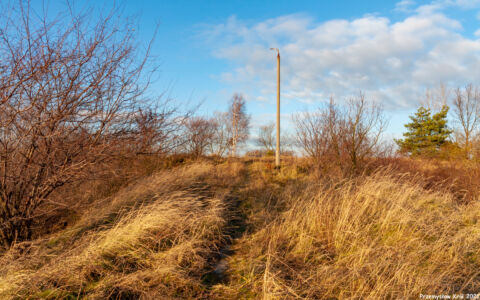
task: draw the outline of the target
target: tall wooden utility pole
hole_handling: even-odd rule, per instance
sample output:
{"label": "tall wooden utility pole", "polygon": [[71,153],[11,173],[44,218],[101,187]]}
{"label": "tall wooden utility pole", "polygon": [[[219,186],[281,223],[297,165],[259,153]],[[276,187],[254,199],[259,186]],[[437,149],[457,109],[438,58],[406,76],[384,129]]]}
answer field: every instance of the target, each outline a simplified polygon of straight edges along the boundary
{"label": "tall wooden utility pole", "polygon": [[280,58],[279,49],[277,48],[270,48],[271,50],[275,50],[277,53],[277,111],[276,132],[276,151],[275,164],[276,168],[280,168]]}

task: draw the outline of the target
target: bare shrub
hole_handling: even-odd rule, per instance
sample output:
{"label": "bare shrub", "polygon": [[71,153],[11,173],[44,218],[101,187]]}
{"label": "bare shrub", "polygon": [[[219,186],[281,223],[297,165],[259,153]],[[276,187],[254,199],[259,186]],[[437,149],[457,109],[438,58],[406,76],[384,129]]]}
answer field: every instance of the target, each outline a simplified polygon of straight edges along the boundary
{"label": "bare shrub", "polygon": [[159,104],[153,106],[149,105],[138,108],[133,117],[132,127],[129,132],[131,139],[128,145],[134,147],[134,153],[138,155],[165,155],[175,153],[184,142],[181,137],[182,128],[192,112],[180,112],[178,107],[170,105],[170,101],[162,102],[160,98]]}
{"label": "bare shrub", "polygon": [[259,127],[259,132],[258,136],[256,140],[256,144],[261,147],[267,152],[273,152],[275,148],[275,142],[276,140],[274,132],[275,128],[275,125],[272,121],[272,123],[262,126]]}
{"label": "bare shrub", "polygon": [[185,146],[186,152],[197,158],[203,155],[205,155],[208,149],[213,142],[215,137],[216,129],[218,125],[214,120],[207,119],[202,117],[192,117],[186,121],[185,126],[185,132],[184,136],[185,140]]}
{"label": "bare shrub", "polygon": [[108,16],[91,20],[87,16],[70,13],[53,21],[44,16],[31,11],[28,2],[19,1],[18,9],[0,19],[0,158],[0,242],[4,249],[16,241],[31,238],[31,222],[35,217],[37,209],[57,188],[86,177],[91,169],[109,160],[115,152],[122,148],[122,138],[129,130],[137,101],[148,85],[149,78],[144,76],[144,67],[148,57],[148,49],[143,55],[136,50],[130,23],[117,21],[115,8]]}
{"label": "bare shrub", "polygon": [[334,100],[330,98],[330,102],[327,108],[312,112],[305,112],[294,116],[294,120],[296,125],[297,141],[298,146],[309,156],[315,160],[318,163],[324,159],[331,155],[340,154],[335,150],[339,147],[338,142],[338,137],[340,134],[340,128],[344,126],[338,118],[338,112],[335,106]]}
{"label": "bare shrub", "polygon": [[314,159],[316,163],[324,167],[333,164],[345,171],[355,171],[364,166],[368,158],[373,156],[381,150],[381,143],[380,139],[386,124],[383,116],[381,107],[373,102],[368,102],[365,98],[363,94],[358,97],[347,101],[344,107],[338,106],[331,98],[328,105],[313,113],[307,112],[295,116],[294,120],[296,124],[297,144],[306,154]]}
{"label": "bare shrub", "polygon": [[348,101],[346,112],[346,124],[345,136],[341,138],[344,151],[347,152],[353,169],[357,169],[368,157],[372,157],[380,151],[380,141],[381,135],[385,129],[386,125],[386,121],[383,116],[383,112],[381,107],[373,102],[368,103],[362,93],[357,99],[352,99]]}

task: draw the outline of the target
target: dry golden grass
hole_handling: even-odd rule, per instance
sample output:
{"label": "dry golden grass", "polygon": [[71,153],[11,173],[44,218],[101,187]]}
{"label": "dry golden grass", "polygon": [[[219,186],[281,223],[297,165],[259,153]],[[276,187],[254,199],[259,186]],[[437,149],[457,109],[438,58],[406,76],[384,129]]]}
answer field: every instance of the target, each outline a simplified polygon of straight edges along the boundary
{"label": "dry golden grass", "polygon": [[[18,245],[0,257],[0,298],[10,299],[21,298],[74,299],[78,297],[93,299],[118,298],[169,299],[173,298],[246,299],[379,299],[418,298],[419,294],[444,294],[474,292],[480,290],[480,202],[459,203],[456,193],[442,187],[437,190],[420,175],[403,175],[398,167],[388,167],[354,178],[344,179],[311,173],[303,161],[292,159],[279,172],[270,167],[270,161],[265,159],[224,162],[198,162],[158,172],[121,190],[113,196],[96,200],[75,224],[61,231],[30,242]],[[227,248],[226,270],[216,277],[209,277],[212,271]],[[430,172],[436,168],[424,166]]]}
{"label": "dry golden grass", "polygon": [[[32,297],[37,298],[74,298],[81,296],[94,299],[140,297],[148,298],[199,297],[205,293],[205,287],[202,283],[202,276],[209,264],[208,260],[218,249],[223,240],[222,228],[225,224],[224,214],[226,193],[221,184],[217,184],[213,190],[206,177],[214,184],[218,182],[213,164],[199,163],[180,168],[170,172],[161,172],[133,186],[125,188],[113,197],[99,202],[72,227],[44,239],[18,245],[0,258],[0,262],[4,267],[0,272],[0,298]],[[227,167],[222,171],[238,177],[237,165]]]}
{"label": "dry golden grass", "polygon": [[237,252],[230,260],[232,278],[230,291],[241,290],[246,295],[267,299],[301,298],[314,299],[383,299],[416,298],[421,294],[441,294],[475,292],[480,288],[480,225],[478,221],[480,214],[480,204],[476,203],[466,206],[458,205],[452,195],[442,192],[428,192],[410,179],[406,181],[390,175],[390,171],[383,171],[367,177],[342,182],[335,186],[321,184],[304,190],[302,195],[293,197],[289,194],[282,195],[290,204],[290,208],[279,215],[278,219],[252,236],[245,237],[236,247]]}

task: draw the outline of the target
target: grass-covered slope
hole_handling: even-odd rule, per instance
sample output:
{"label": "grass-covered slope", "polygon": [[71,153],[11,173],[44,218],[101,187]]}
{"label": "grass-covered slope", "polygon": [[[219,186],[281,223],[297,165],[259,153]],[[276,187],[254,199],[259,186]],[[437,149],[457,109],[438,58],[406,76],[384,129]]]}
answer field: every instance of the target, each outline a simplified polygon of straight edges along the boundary
{"label": "grass-covered slope", "polygon": [[225,299],[281,299],[416,298],[421,294],[441,294],[475,292],[480,288],[480,203],[462,204],[446,189],[426,189],[422,179],[414,176],[401,176],[398,172],[387,169],[351,179],[334,179],[312,175],[303,168],[295,165],[285,167],[279,172],[272,170],[268,162],[251,161],[231,163],[192,163],[169,170],[160,171],[149,177],[127,186],[111,197],[97,200],[75,224],[61,231],[29,243],[20,244],[0,257],[0,299],[19,298],[163,299],[182,298]]}
{"label": "grass-covered slope", "polygon": [[382,171],[371,176],[341,183],[336,186],[315,186],[294,197],[286,195],[289,208],[269,225],[250,236],[245,236],[237,245],[237,253],[231,258],[232,286],[242,287],[246,291],[254,291],[253,295],[267,299],[299,298],[316,299],[393,299],[416,298],[421,294],[458,294],[479,291],[480,285],[480,202],[465,206],[456,204],[455,200],[449,193],[426,191],[412,180],[404,181]]}
{"label": "grass-covered slope", "polygon": [[[223,228],[225,224],[225,199],[228,195],[229,186],[236,184],[239,173],[231,166],[225,168],[201,163],[186,166],[172,171],[164,171],[123,189],[114,196],[97,203],[72,227],[44,239],[19,245],[0,258],[0,298],[76,298],[80,296],[97,299],[112,298],[147,298],[202,297],[207,289],[202,282],[202,276],[209,268],[209,262],[223,242]],[[228,182],[223,179],[229,175],[234,179]]]}

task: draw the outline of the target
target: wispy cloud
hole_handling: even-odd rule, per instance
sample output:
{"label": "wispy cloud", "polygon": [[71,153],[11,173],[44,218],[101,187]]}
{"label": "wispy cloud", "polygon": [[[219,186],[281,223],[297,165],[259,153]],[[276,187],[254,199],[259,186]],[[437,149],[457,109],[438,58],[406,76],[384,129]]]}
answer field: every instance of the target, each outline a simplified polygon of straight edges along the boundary
{"label": "wispy cloud", "polygon": [[417,9],[417,12],[422,13],[431,13],[441,11],[448,8],[474,9],[480,7],[480,0],[435,0],[428,4],[419,6]]}
{"label": "wispy cloud", "polygon": [[395,4],[395,11],[404,12],[411,12],[413,7],[415,6],[416,2],[412,0],[403,0]]}
{"label": "wispy cloud", "polygon": [[259,94],[256,99],[273,98],[275,87],[275,58],[269,47],[280,47],[282,58],[282,81],[284,98],[306,103],[325,100],[331,95],[342,98],[364,91],[368,96],[385,103],[387,107],[410,107],[417,104],[427,87],[435,86],[442,82],[453,86],[480,82],[480,72],[474,72],[480,68],[480,40],[462,36],[462,26],[459,21],[447,16],[442,10],[450,6],[470,8],[480,5],[480,1],[453,0],[437,1],[414,8],[414,1],[403,0],[395,7],[402,10],[412,9],[403,20],[394,22],[386,17],[369,15],[351,20],[339,19],[322,22],[317,22],[309,16],[296,14],[278,17],[251,24],[234,17],[229,18],[225,23],[207,26],[203,33],[215,47],[212,54],[237,66],[220,77],[231,83],[257,86]]}

